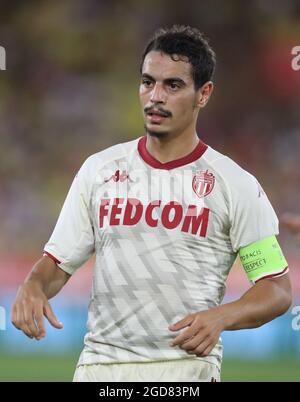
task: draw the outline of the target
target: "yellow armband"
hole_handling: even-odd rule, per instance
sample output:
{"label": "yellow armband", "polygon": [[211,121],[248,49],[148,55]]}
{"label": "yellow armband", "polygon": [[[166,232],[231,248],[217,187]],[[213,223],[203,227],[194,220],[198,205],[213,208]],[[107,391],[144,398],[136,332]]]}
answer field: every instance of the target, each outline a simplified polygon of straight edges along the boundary
{"label": "yellow armband", "polygon": [[249,280],[254,283],[264,277],[273,276],[277,276],[285,272],[288,268],[288,264],[285,258],[275,235],[243,247],[239,250],[239,254],[241,261]]}

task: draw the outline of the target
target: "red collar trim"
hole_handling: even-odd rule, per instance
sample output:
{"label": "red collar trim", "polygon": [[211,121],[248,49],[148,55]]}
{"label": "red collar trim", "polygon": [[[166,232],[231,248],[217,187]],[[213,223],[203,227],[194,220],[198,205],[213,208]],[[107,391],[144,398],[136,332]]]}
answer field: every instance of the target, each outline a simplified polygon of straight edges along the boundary
{"label": "red collar trim", "polygon": [[208,145],[203,142],[199,139],[199,142],[195,149],[191,153],[184,157],[171,161],[164,163],[162,163],[152,156],[148,151],[146,147],[147,135],[141,137],[138,143],[138,151],[142,159],[149,165],[154,168],[161,169],[169,170],[171,169],[180,167],[193,162],[200,158],[208,148]]}

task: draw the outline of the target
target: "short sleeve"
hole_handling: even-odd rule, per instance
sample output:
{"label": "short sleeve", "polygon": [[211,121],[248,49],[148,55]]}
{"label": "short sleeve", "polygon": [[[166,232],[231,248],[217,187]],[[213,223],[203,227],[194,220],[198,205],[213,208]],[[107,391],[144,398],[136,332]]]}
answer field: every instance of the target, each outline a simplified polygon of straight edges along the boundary
{"label": "short sleeve", "polygon": [[91,180],[88,176],[87,159],[74,178],[65,200],[52,234],[49,240],[44,247],[44,253],[53,259],[61,269],[72,275],[75,271],[87,261],[94,251],[94,232],[91,218],[89,212],[89,180]]}
{"label": "short sleeve", "polygon": [[231,219],[230,237],[233,250],[237,253],[240,248],[268,237],[279,234],[278,223],[278,219],[274,210],[267,196],[256,178],[244,170],[243,172],[232,185],[231,200]]}

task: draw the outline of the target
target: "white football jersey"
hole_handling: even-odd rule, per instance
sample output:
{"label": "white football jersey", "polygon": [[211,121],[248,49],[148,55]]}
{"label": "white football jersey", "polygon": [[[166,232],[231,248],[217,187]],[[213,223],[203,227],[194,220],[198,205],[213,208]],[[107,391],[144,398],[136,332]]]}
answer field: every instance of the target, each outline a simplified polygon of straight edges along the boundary
{"label": "white football jersey", "polygon": [[225,291],[225,282],[240,248],[270,236],[278,234],[278,219],[266,195],[255,178],[227,157],[200,141],[194,151],[185,157],[163,164],[150,155],[146,147],[147,137],[143,136],[133,141],[116,145],[90,156],[83,164],[74,179],[65,201],[52,235],[44,248],[44,253],[54,259],[59,267],[71,275],[95,252],[96,258],[88,317],[88,331],[85,337],[85,345],[78,364],[133,362],[146,362],[195,358],[209,361],[220,366],[222,355],[221,338],[208,357],[203,358],[188,354],[178,347],[170,347],[168,343],[181,332],[170,331],[167,326],[180,320],[189,314],[213,308],[221,304]]}

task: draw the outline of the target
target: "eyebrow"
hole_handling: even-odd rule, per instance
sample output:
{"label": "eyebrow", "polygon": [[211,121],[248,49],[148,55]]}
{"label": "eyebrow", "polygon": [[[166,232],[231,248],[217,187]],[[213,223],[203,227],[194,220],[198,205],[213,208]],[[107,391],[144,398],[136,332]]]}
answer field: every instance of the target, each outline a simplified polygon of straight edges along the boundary
{"label": "eyebrow", "polygon": [[[163,80],[164,83],[168,84],[172,82],[176,82],[182,85],[187,85],[185,81],[178,77],[170,77]],[[141,78],[146,78],[152,81],[155,81],[155,79],[150,75],[146,73],[143,73],[141,76]]]}

